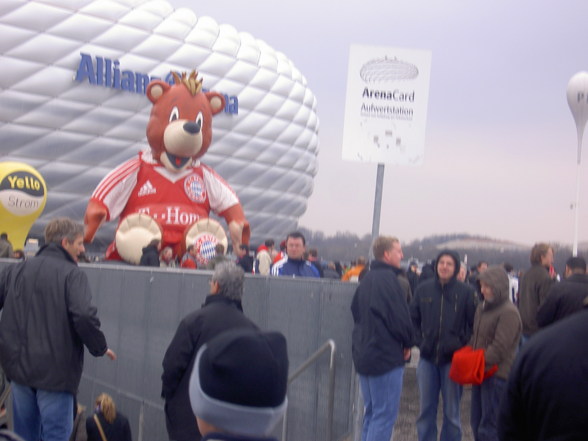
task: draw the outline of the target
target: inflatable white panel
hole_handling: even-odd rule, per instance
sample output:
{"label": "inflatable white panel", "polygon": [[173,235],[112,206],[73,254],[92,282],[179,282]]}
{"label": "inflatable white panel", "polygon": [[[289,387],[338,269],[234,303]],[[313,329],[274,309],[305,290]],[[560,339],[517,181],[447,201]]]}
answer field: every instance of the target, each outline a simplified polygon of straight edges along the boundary
{"label": "inflatable white panel", "polygon": [[[304,77],[287,57],[249,34],[239,32],[229,25],[220,25],[211,17],[197,17],[193,11],[184,8],[176,10],[164,0],[34,0],[30,1],[2,0],[0,4],[0,60],[0,161],[25,162],[36,168],[45,179],[48,189],[47,207],[30,232],[39,236],[49,219],[59,216],[69,216],[81,221],[90,195],[104,175],[125,160],[148,148],[145,132],[151,105],[142,90],[151,77],[166,78],[170,71],[198,70],[205,89],[220,91],[227,97],[227,109],[213,119],[213,143],[201,161],[212,166],[234,188],[242,203],[252,231],[252,243],[256,244],[269,237],[279,240],[296,227],[298,218],[305,212],[317,170],[318,126],[315,97],[308,87]],[[112,241],[116,222],[99,229],[97,238],[105,242]]]}

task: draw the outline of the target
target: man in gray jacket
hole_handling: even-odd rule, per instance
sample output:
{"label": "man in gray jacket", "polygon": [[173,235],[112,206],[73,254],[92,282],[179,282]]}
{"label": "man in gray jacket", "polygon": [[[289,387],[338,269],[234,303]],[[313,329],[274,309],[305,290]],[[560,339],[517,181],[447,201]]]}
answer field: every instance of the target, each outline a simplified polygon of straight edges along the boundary
{"label": "man in gray jacket", "polygon": [[67,218],[51,220],[45,230],[46,245],[42,247],[34,258],[6,267],[0,274],[0,309],[2,313],[0,324],[0,361],[7,376],[11,381],[14,415],[14,431],[27,441],[67,441],[72,430],[74,395],[77,391],[83,367],[84,344],[93,356],[107,356],[114,361],[116,354],[108,348],[96,314],[96,308],[92,306],[90,288],[86,274],[77,267],[78,254],[84,252],[83,237],[83,226]]}

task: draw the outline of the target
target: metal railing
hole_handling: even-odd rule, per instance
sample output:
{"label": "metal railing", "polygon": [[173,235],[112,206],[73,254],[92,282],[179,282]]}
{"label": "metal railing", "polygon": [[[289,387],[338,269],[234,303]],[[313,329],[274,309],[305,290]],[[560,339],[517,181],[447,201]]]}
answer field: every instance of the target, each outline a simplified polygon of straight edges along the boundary
{"label": "metal railing", "polygon": [[[328,388],[327,407],[327,416],[326,441],[332,441],[334,405],[335,377],[335,361],[336,345],[333,339],[329,339],[316,351],[296,370],[288,377],[288,384],[291,384],[296,378],[316,361],[322,354],[330,349]],[[284,417],[282,431],[282,441],[287,441],[287,412]]]}

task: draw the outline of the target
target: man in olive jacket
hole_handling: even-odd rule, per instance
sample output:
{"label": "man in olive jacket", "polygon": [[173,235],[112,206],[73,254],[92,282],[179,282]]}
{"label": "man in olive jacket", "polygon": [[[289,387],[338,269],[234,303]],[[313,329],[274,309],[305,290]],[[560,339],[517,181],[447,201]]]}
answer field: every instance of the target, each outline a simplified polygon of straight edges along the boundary
{"label": "man in olive jacket", "polygon": [[373,252],[376,259],[356,290],[351,306],[354,322],[352,338],[352,355],[354,364],[359,376],[365,410],[362,433],[362,441],[389,441],[392,435],[394,425],[399,409],[405,360],[410,358],[410,349],[413,344],[413,332],[409,312],[404,293],[396,277],[400,272],[400,263],[403,256],[399,240],[393,237],[380,236],[374,241]]}
{"label": "man in olive jacket", "polygon": [[35,257],[7,267],[0,273],[0,309],[2,313],[0,324],[0,359],[5,373],[11,381],[14,415],[14,431],[27,441],[67,441],[73,426],[73,404],[83,370],[84,344],[93,356],[106,355],[113,360],[117,357],[108,347],[100,326],[96,309],[91,303],[91,294],[87,276],[77,265],[78,255],[84,251],[83,238],[83,226],[67,218],[59,218],[49,222],[45,230],[46,245],[41,248]]}
{"label": "man in olive jacket", "polygon": [[537,322],[537,312],[546,299],[549,292],[554,282],[555,274],[550,272],[554,259],[553,247],[545,243],[538,243],[533,246],[530,257],[531,268],[526,271],[521,281],[520,286],[519,303],[518,305],[523,327],[522,332],[521,343],[525,343],[531,336],[539,330],[539,326]]}
{"label": "man in olive jacket", "polygon": [[420,357],[417,369],[417,381],[419,386],[420,412],[416,425],[419,441],[437,440],[437,410],[440,392],[443,398],[443,424],[440,437],[440,441],[461,441],[460,402],[463,387],[449,379],[449,371],[453,354],[458,349],[466,345],[471,336],[475,312],[475,293],[472,287],[456,279],[460,266],[460,260],[457,251],[445,250],[440,253],[435,261],[435,277],[419,284],[410,306],[412,319],[415,328],[416,340],[420,350]]}
{"label": "man in olive jacket", "polygon": [[475,317],[473,334],[469,344],[474,349],[484,349],[485,371],[492,371],[495,366],[496,372],[492,375],[487,372],[481,385],[472,385],[471,400],[471,423],[472,431],[476,440],[496,440],[497,411],[505,388],[506,382],[518,348],[522,327],[520,316],[517,308],[509,299],[509,277],[502,266],[492,266],[479,275],[480,288],[484,299],[478,306]]}

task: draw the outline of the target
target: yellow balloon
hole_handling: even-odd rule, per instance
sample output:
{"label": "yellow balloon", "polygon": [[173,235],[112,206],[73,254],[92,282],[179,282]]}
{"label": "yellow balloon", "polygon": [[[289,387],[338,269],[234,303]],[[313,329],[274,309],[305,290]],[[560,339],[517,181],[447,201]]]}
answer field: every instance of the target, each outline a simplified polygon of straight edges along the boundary
{"label": "yellow balloon", "polygon": [[45,207],[47,196],[47,188],[44,180],[37,170],[25,163],[11,162],[0,162],[0,233],[5,232],[12,244],[14,249],[23,249],[28,234],[33,223],[40,215]]}

